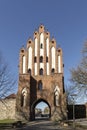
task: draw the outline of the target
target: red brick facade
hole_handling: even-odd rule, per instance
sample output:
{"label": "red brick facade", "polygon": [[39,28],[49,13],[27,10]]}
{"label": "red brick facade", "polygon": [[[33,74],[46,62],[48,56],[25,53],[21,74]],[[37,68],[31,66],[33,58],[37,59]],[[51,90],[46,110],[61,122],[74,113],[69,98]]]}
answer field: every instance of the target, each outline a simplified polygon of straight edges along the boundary
{"label": "red brick facade", "polygon": [[64,88],[64,84],[63,67],[62,54],[62,50],[61,48],[57,48],[56,50],[56,42],[54,38],[50,39],[50,33],[47,31],[45,29],[43,25],[40,25],[39,30],[35,31],[34,33],[33,40],[30,38],[27,42],[26,48],[22,47],[20,51],[19,66],[19,83],[17,97],[17,106],[16,104],[17,112],[19,113],[27,119],[30,120],[34,120],[35,116],[35,111],[34,109],[38,102],[43,101],[48,104],[48,105],[50,109],[50,118],[53,120],[58,120],[66,118],[66,98]]}

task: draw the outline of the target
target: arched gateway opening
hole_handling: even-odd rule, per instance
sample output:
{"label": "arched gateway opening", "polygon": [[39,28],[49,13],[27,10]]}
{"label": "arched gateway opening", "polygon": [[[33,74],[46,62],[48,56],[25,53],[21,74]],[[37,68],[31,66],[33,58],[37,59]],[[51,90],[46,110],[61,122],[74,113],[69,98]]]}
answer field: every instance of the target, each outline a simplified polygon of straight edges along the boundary
{"label": "arched gateway opening", "polygon": [[51,108],[49,104],[46,100],[42,99],[38,99],[38,100],[34,102],[31,108],[32,114],[32,118],[31,116],[32,120],[36,120],[49,119],[51,116]]}

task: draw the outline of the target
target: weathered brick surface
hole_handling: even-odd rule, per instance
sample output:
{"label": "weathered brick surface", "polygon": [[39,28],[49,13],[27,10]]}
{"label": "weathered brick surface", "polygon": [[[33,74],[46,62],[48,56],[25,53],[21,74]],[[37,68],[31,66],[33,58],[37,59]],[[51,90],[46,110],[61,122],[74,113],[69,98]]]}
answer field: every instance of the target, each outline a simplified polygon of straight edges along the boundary
{"label": "weathered brick surface", "polygon": [[0,120],[5,119],[15,119],[15,113],[16,103],[16,99],[5,99],[2,101],[0,101]]}
{"label": "weathered brick surface", "polygon": [[[34,66],[35,64],[34,60],[35,56],[35,47],[34,40],[33,40],[30,38],[27,42],[26,48],[23,47],[20,51],[19,57],[19,81],[17,97],[16,108],[17,112],[18,112],[26,117],[27,119],[32,120],[34,119],[35,111],[34,111],[36,104],[40,102],[41,101],[43,101],[47,103],[50,109],[50,115],[51,119],[56,119],[54,120],[61,119],[62,119],[66,117],[66,97],[64,91],[64,83],[63,68],[62,51],[62,49],[60,48],[56,49],[56,41],[54,38],[50,39],[50,33],[47,31],[45,29],[43,25],[42,24],[39,28],[39,30],[34,32],[34,36],[33,37],[38,39],[38,47],[37,58],[37,62],[36,60],[38,66],[37,71],[37,75],[34,74],[35,70]],[[40,62],[40,34],[43,33],[44,35],[44,51],[43,62]],[[32,49],[32,65],[31,76],[28,72],[28,48],[31,47]],[[59,101],[59,106],[55,106],[54,99],[54,90],[56,86],[58,86],[60,90]],[[46,53],[47,55],[46,48],[46,38],[49,38],[49,55],[48,59],[49,67],[49,75],[47,75],[46,70],[47,72],[46,62],[47,64],[46,57]],[[51,73],[52,69],[52,59],[51,48],[54,47],[55,49],[55,71],[53,74]],[[27,94],[26,105],[24,108],[21,104],[22,100],[22,91],[25,87],[27,91]],[[26,70],[24,74],[23,72],[23,56],[27,57],[26,58],[26,63],[25,68]],[[40,68],[40,63],[43,63],[44,67],[43,75],[41,75],[39,74]],[[38,90],[38,84],[40,80],[42,83],[42,90]],[[60,63],[61,72],[58,71],[58,65]],[[58,56],[60,56],[60,60],[58,64]]]}

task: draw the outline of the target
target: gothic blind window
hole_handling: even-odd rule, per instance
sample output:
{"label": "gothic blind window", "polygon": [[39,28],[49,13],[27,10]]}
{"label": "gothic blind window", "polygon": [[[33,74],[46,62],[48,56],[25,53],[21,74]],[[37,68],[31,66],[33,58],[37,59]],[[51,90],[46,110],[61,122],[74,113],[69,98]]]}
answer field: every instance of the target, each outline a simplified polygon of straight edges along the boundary
{"label": "gothic blind window", "polygon": [[47,38],[46,41],[46,53],[48,54],[46,54],[49,58],[49,38]]}
{"label": "gothic blind window", "polygon": [[40,35],[40,43],[43,43],[44,41],[44,34],[42,32]]}
{"label": "gothic blind window", "polygon": [[43,69],[41,67],[40,71],[40,75],[43,75]]}
{"label": "gothic blind window", "polygon": [[56,64],[55,57],[55,53],[56,55],[55,51],[55,47],[52,47],[51,50],[51,57],[52,61],[51,59],[52,68],[55,68],[55,62]]}
{"label": "gothic blind window", "polygon": [[25,69],[26,61],[26,57],[24,56],[23,55],[22,60],[23,64],[22,62],[23,70],[23,75],[25,73]]}
{"label": "gothic blind window", "polygon": [[37,61],[37,57],[35,55],[34,59],[34,63],[38,62]]}
{"label": "gothic blind window", "polygon": [[42,90],[43,86],[41,79],[38,83],[38,90]]}
{"label": "gothic blind window", "polygon": [[22,91],[21,96],[21,106],[24,107],[26,106],[27,94],[27,89],[25,87]]}
{"label": "gothic blind window", "polygon": [[44,57],[40,56],[40,62],[43,62],[43,58]]}
{"label": "gothic blind window", "polygon": [[28,72],[31,76],[31,69],[28,69]]}
{"label": "gothic blind window", "polygon": [[35,38],[35,56],[37,56],[38,48],[38,42],[37,44],[38,40],[39,39]]}
{"label": "gothic blind window", "polygon": [[55,70],[56,69],[52,68],[51,73],[54,74]]}
{"label": "gothic blind window", "polygon": [[32,69],[32,57],[33,55],[32,54],[33,50],[32,52],[32,47],[29,47],[28,50],[28,70],[29,68]]}

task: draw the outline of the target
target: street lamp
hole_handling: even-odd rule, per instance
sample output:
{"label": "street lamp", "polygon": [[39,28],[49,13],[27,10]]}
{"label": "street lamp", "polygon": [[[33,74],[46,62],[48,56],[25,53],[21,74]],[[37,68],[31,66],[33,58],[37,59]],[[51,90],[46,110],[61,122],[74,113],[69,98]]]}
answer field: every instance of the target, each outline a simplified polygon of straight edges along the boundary
{"label": "street lamp", "polygon": [[75,100],[74,102],[74,97],[78,95],[74,94],[72,94],[71,96],[73,100],[73,128],[75,128],[75,102],[74,104]]}

